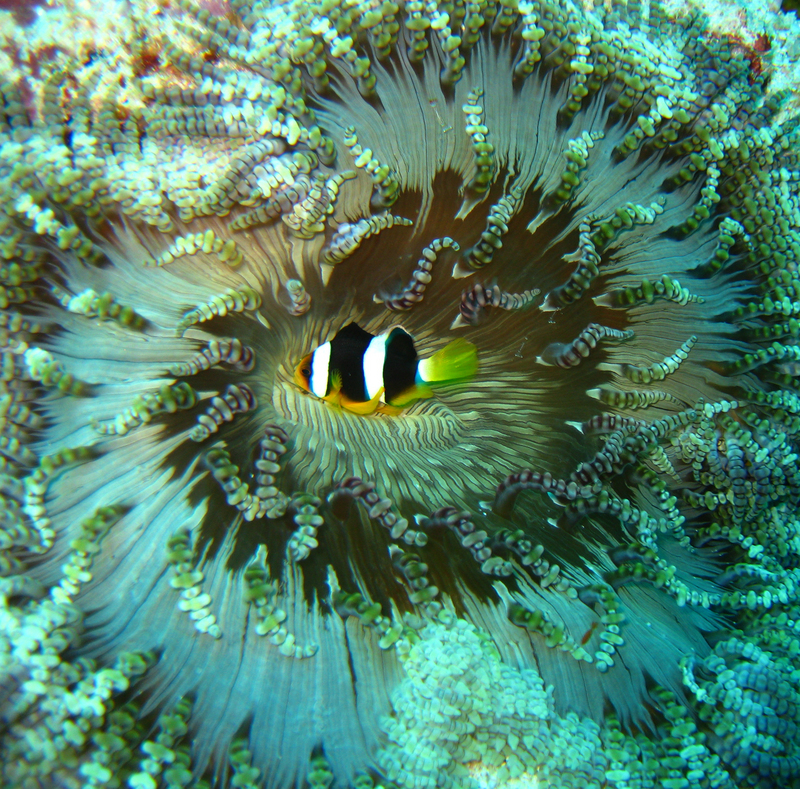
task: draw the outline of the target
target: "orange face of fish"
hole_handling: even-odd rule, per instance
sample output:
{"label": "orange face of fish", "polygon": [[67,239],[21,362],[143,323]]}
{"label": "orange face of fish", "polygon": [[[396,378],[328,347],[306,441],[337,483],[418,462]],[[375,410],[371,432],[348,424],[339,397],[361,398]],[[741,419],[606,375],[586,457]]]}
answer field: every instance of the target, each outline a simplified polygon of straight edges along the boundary
{"label": "orange face of fish", "polygon": [[311,362],[313,354],[309,354],[303,358],[295,369],[294,380],[297,385],[306,392],[310,392]]}

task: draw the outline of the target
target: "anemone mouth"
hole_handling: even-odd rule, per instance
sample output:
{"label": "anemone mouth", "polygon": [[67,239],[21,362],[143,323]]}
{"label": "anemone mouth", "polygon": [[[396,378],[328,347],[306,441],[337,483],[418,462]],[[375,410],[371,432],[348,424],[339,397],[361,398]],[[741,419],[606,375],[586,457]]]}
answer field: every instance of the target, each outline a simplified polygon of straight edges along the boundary
{"label": "anemone mouth", "polygon": [[[117,97],[96,63],[73,86],[57,70],[39,83],[30,119],[21,87],[1,87],[0,154],[4,309],[3,489],[8,501],[0,546],[4,625],[15,648],[1,760],[15,787],[52,772],[67,786],[78,776],[145,789],[206,778],[217,786],[267,786],[446,787],[465,779],[466,764],[501,765],[499,776],[577,773],[579,782],[617,784],[648,771],[656,753],[663,786],[778,781],[797,767],[790,605],[797,585],[797,469],[796,325],[798,133],[781,127],[744,59],[689,20],[669,21],[655,4],[648,21],[615,6],[602,15],[538,3],[497,6],[256,4],[232,0],[230,19],[180,3],[133,49],[134,87]],[[424,358],[458,335],[478,346],[479,373],[391,416],[349,414],[304,392],[293,380],[297,362],[352,321],[376,335],[402,323]],[[171,65],[151,72],[153,62],[148,35],[159,41]]]}

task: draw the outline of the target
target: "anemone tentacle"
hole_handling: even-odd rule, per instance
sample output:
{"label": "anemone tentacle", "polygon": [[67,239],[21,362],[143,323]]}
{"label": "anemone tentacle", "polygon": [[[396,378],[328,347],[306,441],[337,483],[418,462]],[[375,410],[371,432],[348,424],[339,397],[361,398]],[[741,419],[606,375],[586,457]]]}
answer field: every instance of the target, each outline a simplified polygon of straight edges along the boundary
{"label": "anemone tentacle", "polygon": [[[40,9],[74,35],[20,49],[0,40],[0,725],[0,782],[10,787],[225,787],[403,789],[525,785],[643,787],[789,787],[800,782],[799,642],[800,507],[800,131],[788,104],[736,39],[709,31],[707,18],[651,3],[484,0],[375,2],[239,0],[131,4],[88,25],[80,7]],[[300,362],[353,321],[377,338],[401,319],[421,360],[437,354],[457,333],[478,347],[478,372],[411,404],[360,415],[298,387]]]}

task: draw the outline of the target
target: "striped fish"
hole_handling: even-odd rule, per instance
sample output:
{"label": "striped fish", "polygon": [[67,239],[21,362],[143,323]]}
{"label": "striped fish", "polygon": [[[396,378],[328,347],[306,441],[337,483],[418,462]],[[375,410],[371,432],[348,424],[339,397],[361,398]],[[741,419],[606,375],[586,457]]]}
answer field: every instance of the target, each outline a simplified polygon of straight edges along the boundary
{"label": "striped fish", "polygon": [[372,335],[353,322],[344,327],[330,340],[302,359],[295,372],[295,382],[305,391],[354,413],[369,414],[379,410],[384,413],[395,413],[420,399],[433,396],[431,387],[472,378],[477,370],[477,351],[473,344],[462,339],[454,340],[429,358],[419,359],[412,336],[399,326],[381,335]]}

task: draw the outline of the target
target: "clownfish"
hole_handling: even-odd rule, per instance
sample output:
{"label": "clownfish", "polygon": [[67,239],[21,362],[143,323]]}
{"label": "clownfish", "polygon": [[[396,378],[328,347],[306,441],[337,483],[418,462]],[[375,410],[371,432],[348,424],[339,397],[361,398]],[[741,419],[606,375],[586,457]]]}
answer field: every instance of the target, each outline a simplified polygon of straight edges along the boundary
{"label": "clownfish", "polygon": [[463,339],[456,339],[428,358],[419,359],[412,336],[398,326],[376,337],[353,322],[344,327],[330,340],[302,359],[295,371],[295,381],[300,388],[332,404],[358,414],[370,414],[378,410],[384,413],[397,413],[417,400],[433,396],[430,387],[470,379],[477,371],[477,350],[473,344]]}

